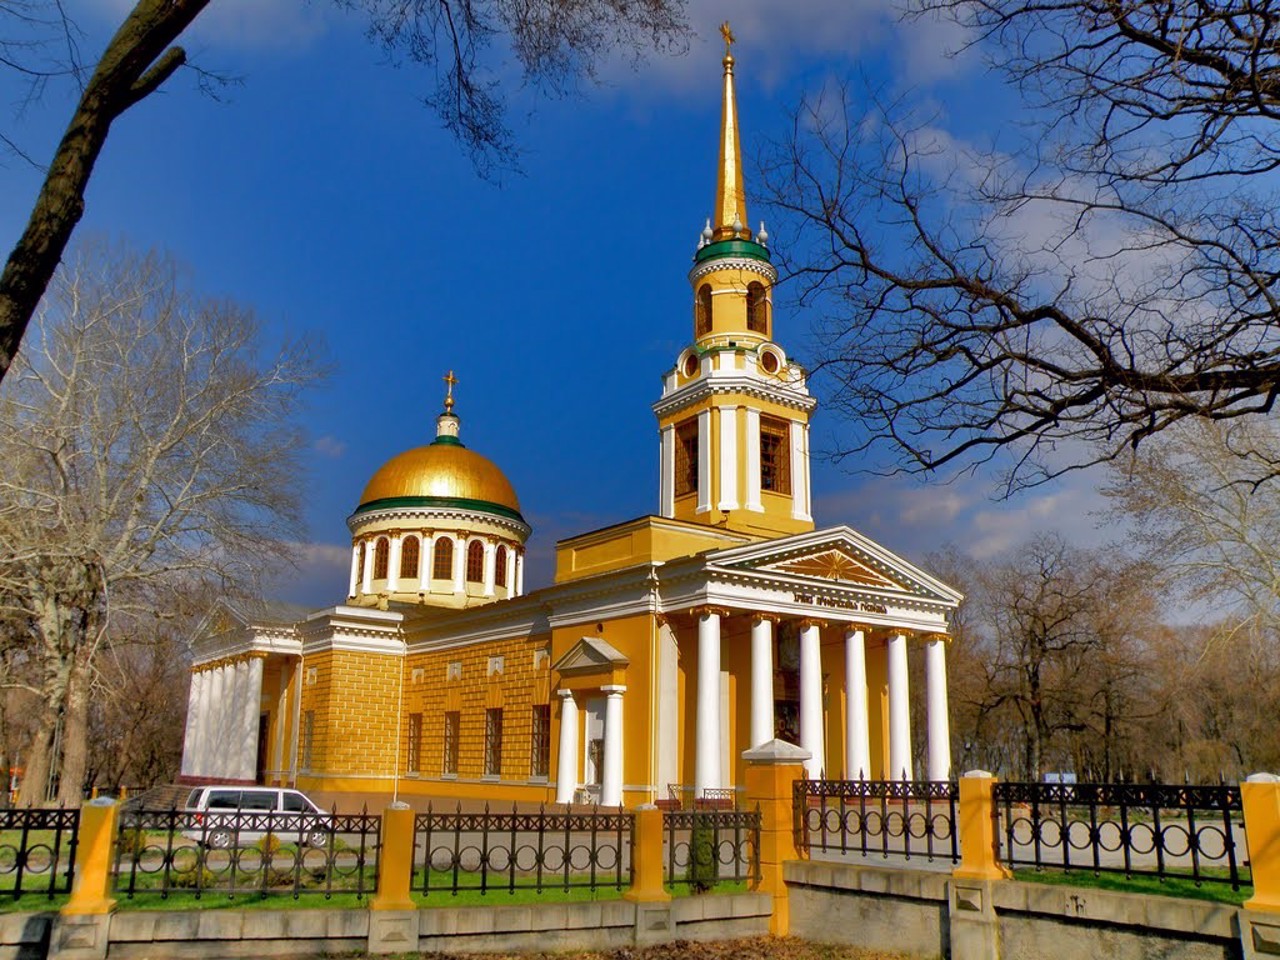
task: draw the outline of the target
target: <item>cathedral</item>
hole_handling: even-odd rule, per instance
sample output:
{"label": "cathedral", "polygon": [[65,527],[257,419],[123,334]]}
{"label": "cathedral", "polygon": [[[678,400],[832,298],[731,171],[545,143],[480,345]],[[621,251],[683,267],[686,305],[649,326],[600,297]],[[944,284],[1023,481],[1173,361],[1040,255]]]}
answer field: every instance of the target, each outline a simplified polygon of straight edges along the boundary
{"label": "cathedral", "polygon": [[[665,374],[654,408],[659,435],[658,512],[559,541],[553,585],[526,593],[523,549],[530,532],[514,488],[492,460],[467,447],[450,376],[434,439],[394,457],[372,474],[348,522],[353,543],[347,597],[310,614],[265,605],[252,611],[224,604],[194,640],[181,782],[289,785],[305,790],[634,806],[675,797],[724,798],[743,780],[742,752],[777,737],[804,747],[810,777],[944,779],[951,772],[946,675],[949,617],[961,594],[845,525],[817,530],[811,516],[809,426],[815,407],[803,369],[776,339],[772,292],[776,276],[765,230],[748,227],[731,52],[726,49],[715,206],[691,260],[692,338]],[[926,726],[921,758],[913,747],[912,715]],[[912,685],[907,662],[916,647],[925,667]]]}

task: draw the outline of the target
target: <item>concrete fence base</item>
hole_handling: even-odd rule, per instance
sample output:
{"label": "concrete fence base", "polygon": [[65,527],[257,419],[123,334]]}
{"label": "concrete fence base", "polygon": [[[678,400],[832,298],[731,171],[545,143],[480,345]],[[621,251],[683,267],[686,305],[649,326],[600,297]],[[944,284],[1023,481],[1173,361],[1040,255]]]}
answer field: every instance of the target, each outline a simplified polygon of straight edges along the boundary
{"label": "concrete fence base", "polygon": [[899,952],[918,957],[949,957],[955,960],[1055,960],[1146,960],[1152,956],[1175,960],[1269,960],[1280,955],[1280,916],[1195,900],[1014,881],[957,880],[948,873],[808,861],[785,864],[793,934],[810,940],[846,943],[873,950]]}
{"label": "concrete fence base", "polygon": [[159,957],[209,960],[370,953],[547,951],[605,949],[671,941],[723,939],[767,934],[773,901],[764,893],[681,897],[667,902],[651,903],[622,900],[504,906],[438,907],[413,911],[295,909],[265,910],[126,911],[100,915],[67,917],[51,913],[0,915],[0,960],[124,960]]}

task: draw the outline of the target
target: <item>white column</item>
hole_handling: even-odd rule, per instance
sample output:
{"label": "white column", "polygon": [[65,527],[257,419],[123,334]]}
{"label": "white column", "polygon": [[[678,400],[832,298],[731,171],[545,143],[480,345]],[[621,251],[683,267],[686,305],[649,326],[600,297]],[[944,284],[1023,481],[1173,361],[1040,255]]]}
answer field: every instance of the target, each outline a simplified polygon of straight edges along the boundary
{"label": "white column", "polygon": [[760,447],[760,413],[758,409],[747,407],[746,412],[746,510],[762,512],[764,508],[761,501]]}
{"label": "white column", "polygon": [[601,686],[601,691],[606,694],[604,725],[603,766],[601,778],[601,806],[611,807],[622,806],[623,738],[622,732],[623,708],[622,696],[627,687],[620,685]]}
{"label": "white column", "polygon": [[845,753],[845,778],[852,780],[866,780],[870,775],[869,727],[865,653],[865,634],[862,628],[851,626],[845,629],[845,680],[846,702]]}
{"label": "white column", "polygon": [[945,657],[946,645],[944,639],[934,639],[927,642],[925,650],[928,738],[928,778],[934,782],[949,779],[951,768],[950,743]]}
{"label": "white column", "polygon": [[705,611],[698,618],[697,679],[697,691],[695,725],[695,797],[702,797],[708,788],[720,788],[720,751],[721,747],[720,714],[720,671],[721,619],[718,613]]}
{"label": "white column", "polygon": [[237,665],[237,682],[241,690],[240,709],[241,736],[238,779],[256,780],[256,767],[263,668],[263,658],[252,657]]}
{"label": "white column", "polygon": [[524,554],[521,550],[516,557],[515,566],[515,596],[523,596],[524,564]]}
{"label": "white column", "polygon": [[201,690],[204,685],[205,671],[191,673],[188,697],[188,707],[184,732],[184,743],[181,767],[181,773],[188,775],[199,775],[199,771],[195,766],[197,758],[196,751],[201,713]]}
{"label": "white column", "polygon": [[228,693],[226,681],[227,666],[223,665],[209,671],[208,685],[205,692],[207,705],[205,713],[206,719],[200,730],[199,765],[202,776],[222,776],[219,759],[226,754],[227,721],[226,700]]}
{"label": "white column", "polygon": [[759,617],[753,620],[751,628],[751,748],[757,747],[774,738],[774,710],[772,653],[773,641],[773,622],[768,617]]}
{"label": "white column", "polygon": [[712,495],[711,484],[711,416],[709,410],[703,410],[698,415],[698,442],[699,448],[698,479],[698,487],[695,512],[700,513],[708,512],[711,508]]}
{"label": "white column", "polygon": [[792,509],[793,519],[810,520],[809,506],[808,438],[806,425],[799,421],[792,421],[790,429],[791,456],[790,461],[792,476]]}
{"label": "white column", "polygon": [[419,591],[424,592],[429,592],[431,587],[431,581],[434,559],[434,546],[435,538],[424,534],[421,538],[420,547],[420,580]]}
{"label": "white column", "polygon": [[489,541],[485,541],[483,546],[484,554],[483,560],[484,564],[483,576],[484,596],[494,596],[496,587],[496,545]]}
{"label": "white column", "polygon": [[349,591],[348,596],[355,596],[361,580],[361,571],[359,567],[359,546],[352,546],[352,552],[351,569],[349,581]]}
{"label": "white column", "polygon": [[387,592],[399,591],[399,573],[403,538],[403,534],[396,534],[390,538],[386,587]]}
{"label": "white column", "polygon": [[737,510],[739,506],[738,483],[737,427],[737,406],[724,406],[719,409],[719,429],[720,449],[718,479],[719,491],[718,509],[722,511]]}
{"label": "white column", "polygon": [[561,698],[561,711],[557,768],[557,783],[556,802],[562,804],[572,803],[578,784],[576,773],[578,765],[578,741],[579,729],[578,708],[572,691],[562,689],[557,692]]}
{"label": "white column", "polygon": [[372,578],[374,562],[374,555],[376,551],[376,539],[364,543],[364,558],[362,574],[362,587],[361,592],[367,595],[372,593]]}
{"label": "white column", "polygon": [[660,439],[660,515],[666,517],[674,517],[674,425],[669,425],[662,429]]}
{"label": "white column", "polygon": [[464,538],[454,537],[454,554],[453,558],[454,568],[454,594],[464,593],[466,589],[465,580],[465,570],[467,549],[468,545]]}
{"label": "white column", "polygon": [[506,566],[505,579],[507,585],[508,595],[513,597],[517,595],[515,574],[516,566],[516,549],[512,547],[507,547],[505,565]]}
{"label": "white column", "polygon": [[908,676],[907,636],[898,632],[889,638],[888,648],[889,746],[889,766],[886,772],[887,780],[913,779],[910,728]]}
{"label": "white column", "polygon": [[817,779],[823,775],[825,766],[825,754],[823,726],[820,639],[820,627],[816,624],[805,621],[801,627],[799,637],[800,726],[800,746],[812,755],[805,763],[806,774],[809,779]]}

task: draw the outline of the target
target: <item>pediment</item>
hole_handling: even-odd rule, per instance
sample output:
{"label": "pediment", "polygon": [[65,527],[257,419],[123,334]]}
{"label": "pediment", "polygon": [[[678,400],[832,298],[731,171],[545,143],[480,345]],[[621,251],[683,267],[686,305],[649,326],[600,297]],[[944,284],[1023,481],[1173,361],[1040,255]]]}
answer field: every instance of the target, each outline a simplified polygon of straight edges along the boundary
{"label": "pediment", "polygon": [[553,669],[564,676],[602,672],[624,667],[629,664],[629,659],[616,648],[600,637],[584,637],[572,647],[553,665]]}
{"label": "pediment", "polygon": [[847,527],[843,526],[716,551],[707,556],[709,566],[745,574],[756,574],[770,579],[783,578],[798,589],[807,586],[845,588],[862,593],[915,598],[954,607],[962,598],[962,594],[868,538]]}

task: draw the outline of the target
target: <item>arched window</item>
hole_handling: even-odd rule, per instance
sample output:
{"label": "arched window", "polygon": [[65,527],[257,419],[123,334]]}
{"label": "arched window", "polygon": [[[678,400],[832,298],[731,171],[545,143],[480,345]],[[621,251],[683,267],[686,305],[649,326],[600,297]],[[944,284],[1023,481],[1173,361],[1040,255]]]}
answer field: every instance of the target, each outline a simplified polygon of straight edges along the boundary
{"label": "arched window", "polygon": [[506,572],[508,552],[505,546],[501,545],[497,548],[496,557],[495,581],[497,587],[507,587],[507,570]]}
{"label": "arched window", "polygon": [[385,538],[379,538],[376,544],[375,551],[373,577],[376,580],[380,579],[384,580],[387,578],[389,554],[389,541]]}
{"label": "arched window", "polygon": [[453,551],[454,547],[452,539],[447,537],[441,537],[435,541],[434,549],[433,574],[433,579],[452,579],[453,573]]}
{"label": "arched window", "polygon": [[403,578],[417,578],[419,569],[419,556],[420,552],[419,541],[418,537],[408,537],[403,540],[399,576]]}
{"label": "arched window", "polygon": [[747,294],[747,323],[749,331],[765,334],[767,330],[767,305],[764,285],[757,281],[753,281],[748,285]]}
{"label": "arched window", "polygon": [[695,308],[695,336],[699,337],[709,334],[712,329],[712,291],[710,285],[704,283],[698,290]]}
{"label": "arched window", "polygon": [[466,561],[466,580],[471,583],[484,583],[484,551],[483,544],[479,541],[473,541],[468,545]]}

